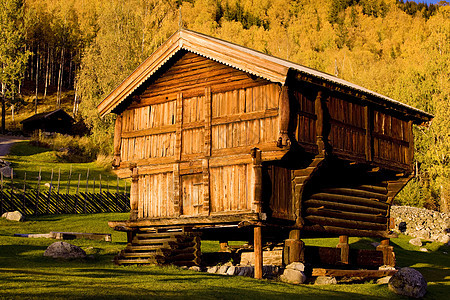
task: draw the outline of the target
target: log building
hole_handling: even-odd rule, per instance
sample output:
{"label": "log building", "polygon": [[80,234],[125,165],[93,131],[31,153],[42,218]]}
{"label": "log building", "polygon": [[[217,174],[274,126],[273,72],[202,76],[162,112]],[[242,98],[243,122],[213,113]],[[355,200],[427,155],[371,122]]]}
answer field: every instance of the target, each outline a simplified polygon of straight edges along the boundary
{"label": "log building", "polygon": [[[129,232],[130,246],[122,254],[122,259],[137,262],[145,256],[144,249],[156,248],[145,239],[164,237],[162,244],[175,241],[188,247],[198,245],[198,235],[164,236],[163,230],[153,233],[148,230],[178,227],[203,232],[203,238],[213,237],[224,241],[243,238],[241,233],[252,233],[256,258],[256,277],[261,277],[261,244],[268,240],[284,241],[286,262],[303,260],[300,235],[307,232],[339,235],[345,247],[347,236],[371,236],[389,239],[389,211],[394,197],[411,177],[414,148],[412,126],[424,124],[431,120],[431,115],[339,78],[240,46],[182,28],[173,35],[97,106],[101,116],[111,113],[117,114],[114,141],[115,156],[114,165],[120,178],[132,178],[130,220],[109,222],[111,227]],[[195,257],[195,253],[172,246],[169,257]],[[379,246],[390,250],[387,239]]]}

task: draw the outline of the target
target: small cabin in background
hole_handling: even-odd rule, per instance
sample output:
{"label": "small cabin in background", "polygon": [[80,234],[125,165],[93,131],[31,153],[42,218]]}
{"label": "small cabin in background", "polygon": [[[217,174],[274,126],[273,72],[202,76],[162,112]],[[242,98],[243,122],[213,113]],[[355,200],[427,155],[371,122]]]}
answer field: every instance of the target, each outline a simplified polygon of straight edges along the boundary
{"label": "small cabin in background", "polygon": [[23,126],[23,130],[24,134],[30,135],[37,130],[41,130],[47,132],[55,132],[65,134],[71,133],[72,126],[75,120],[68,114],[62,109],[59,109],[48,112],[45,112],[36,114],[20,122]]}
{"label": "small cabin in background", "polygon": [[[392,236],[389,225],[390,207],[394,197],[411,177],[414,150],[412,126],[431,121],[431,115],[339,78],[212,37],[183,29],[174,34],[97,106],[101,116],[111,113],[117,114],[114,139],[115,157],[114,166],[120,178],[132,178],[130,220],[109,222],[110,227],[129,232],[129,245],[118,258],[118,263],[144,263],[150,261],[149,250],[161,236],[180,242],[180,236],[170,235],[169,230],[182,229],[185,244],[198,245],[197,232],[202,232],[202,238],[225,241],[248,239],[253,244],[256,257],[256,277],[262,276],[262,245],[266,242],[283,243],[286,263],[305,260],[301,236],[305,234],[341,236],[341,249],[347,247],[347,236],[368,236],[384,238],[381,249],[387,264],[393,264],[392,250],[387,241]],[[166,244],[167,261],[183,263],[187,260],[197,263],[198,251],[193,253],[176,252]]]}

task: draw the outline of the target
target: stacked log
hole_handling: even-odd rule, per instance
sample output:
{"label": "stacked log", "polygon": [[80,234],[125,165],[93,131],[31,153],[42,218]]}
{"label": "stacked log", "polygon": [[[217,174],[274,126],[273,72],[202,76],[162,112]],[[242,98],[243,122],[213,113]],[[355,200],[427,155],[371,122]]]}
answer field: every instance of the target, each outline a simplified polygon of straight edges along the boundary
{"label": "stacked log", "polygon": [[382,183],[369,185],[364,184],[335,187],[328,187],[320,189],[311,194],[303,203],[304,214],[304,218],[307,222],[307,226],[316,228],[320,226],[326,229],[329,228],[335,231],[356,230],[363,232],[366,231],[383,232],[388,230],[389,214],[390,205],[386,202],[388,189],[386,185]]}
{"label": "stacked log", "polygon": [[179,266],[190,266],[199,265],[201,253],[200,249],[200,238],[198,233],[175,231],[158,232],[161,230],[151,229],[141,230],[135,234],[131,241],[124,250],[123,249],[115,259],[115,263],[119,265],[130,264],[153,264],[162,265],[171,264]]}

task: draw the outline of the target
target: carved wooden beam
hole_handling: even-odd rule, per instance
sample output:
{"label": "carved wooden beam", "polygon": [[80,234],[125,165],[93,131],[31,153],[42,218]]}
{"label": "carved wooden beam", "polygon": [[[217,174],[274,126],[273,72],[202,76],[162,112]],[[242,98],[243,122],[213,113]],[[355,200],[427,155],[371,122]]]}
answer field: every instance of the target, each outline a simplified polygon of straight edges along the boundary
{"label": "carved wooden beam", "polygon": [[121,143],[122,133],[122,115],[117,115],[115,123],[114,136],[114,154],[113,167],[116,168],[120,165]]}
{"label": "carved wooden beam", "polygon": [[279,137],[277,142],[277,146],[281,148],[282,147],[290,147],[291,142],[288,136],[288,130],[290,119],[290,109],[289,92],[287,86],[283,86],[280,93],[280,99],[279,103],[280,107],[279,115],[280,113],[279,122]]}

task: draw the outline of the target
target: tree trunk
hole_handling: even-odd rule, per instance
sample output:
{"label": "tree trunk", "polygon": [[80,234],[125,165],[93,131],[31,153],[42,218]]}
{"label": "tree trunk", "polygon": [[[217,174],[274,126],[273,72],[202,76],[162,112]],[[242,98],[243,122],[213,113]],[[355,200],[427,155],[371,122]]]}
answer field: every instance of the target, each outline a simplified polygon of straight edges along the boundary
{"label": "tree trunk", "polygon": [[2,134],[5,134],[5,121],[6,115],[5,92],[5,85],[6,84],[2,83],[1,94],[1,107],[2,105],[1,126]]}
{"label": "tree trunk", "polygon": [[73,114],[74,119],[77,114],[78,110],[78,93],[77,95],[78,89],[78,85],[76,80],[74,84],[75,86],[75,95],[74,99]]}
{"label": "tree trunk", "polygon": [[61,98],[62,80],[63,73],[64,55],[64,48],[62,48],[61,51],[60,67],[59,72],[57,97],[57,107],[60,108],[61,106]]}
{"label": "tree trunk", "polygon": [[44,94],[43,99],[45,100],[47,93],[48,84],[49,80],[49,66],[50,54],[50,50],[48,46],[47,47],[47,53],[46,68],[45,83]]}
{"label": "tree trunk", "polygon": [[35,114],[37,114],[38,95],[38,89],[39,71],[39,48],[38,46],[36,57],[36,72],[35,81],[36,85],[35,102]]}

